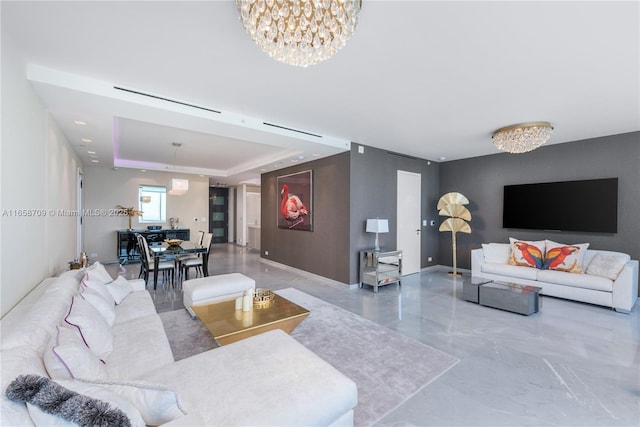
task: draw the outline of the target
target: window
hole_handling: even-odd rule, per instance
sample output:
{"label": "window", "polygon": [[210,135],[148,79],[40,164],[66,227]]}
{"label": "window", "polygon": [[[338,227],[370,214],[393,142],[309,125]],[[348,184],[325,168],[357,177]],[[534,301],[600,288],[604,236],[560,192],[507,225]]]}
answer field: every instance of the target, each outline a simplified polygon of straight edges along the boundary
{"label": "window", "polygon": [[166,187],[141,185],[139,188],[139,210],[143,212],[139,219],[139,223],[162,222],[162,223],[166,222]]}

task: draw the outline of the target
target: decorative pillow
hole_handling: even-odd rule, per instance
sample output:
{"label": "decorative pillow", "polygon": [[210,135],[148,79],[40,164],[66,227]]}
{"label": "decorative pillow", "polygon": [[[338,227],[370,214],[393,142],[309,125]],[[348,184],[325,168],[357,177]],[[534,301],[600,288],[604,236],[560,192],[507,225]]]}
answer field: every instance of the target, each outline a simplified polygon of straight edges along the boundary
{"label": "decorative pillow", "polygon": [[119,276],[115,280],[105,285],[108,291],[109,291],[116,304],[120,304],[133,290],[132,285],[123,276]]}
{"label": "decorative pillow", "polygon": [[2,392],[2,397],[0,397],[0,425],[5,426],[22,426],[28,424],[29,414],[26,406],[21,402],[10,401],[4,392],[11,382],[16,379],[19,375],[30,374],[34,374],[42,376],[48,376],[43,361],[41,353],[35,349],[26,345],[17,347],[9,348],[5,348],[0,351],[0,389]]}
{"label": "decorative pillow", "polygon": [[85,269],[86,274],[87,274],[89,279],[95,281],[102,282],[100,283],[104,284],[108,283],[114,280],[108,272],[107,272],[105,268],[100,262],[96,261],[89,267]]}
{"label": "decorative pillow", "polygon": [[68,328],[58,326],[57,331],[52,337],[50,341],[49,346],[45,351],[43,357],[45,366],[49,376],[53,379],[73,379],[77,377],[102,378],[107,378],[107,372],[104,365],[89,349],[82,341],[80,337],[72,330]]}
{"label": "decorative pillow", "polygon": [[[116,407],[112,407],[109,403],[81,395],[64,387],[45,377],[34,375],[21,375],[10,384],[6,391],[7,397],[12,400],[24,402],[30,406],[30,416],[32,412],[31,408],[37,407],[43,412],[63,419],[81,426],[132,426],[131,422],[125,413]],[[50,421],[33,419],[37,425],[50,425]],[[38,419],[38,415],[34,409],[34,414]]]}
{"label": "decorative pillow", "polygon": [[532,267],[540,269],[543,266],[545,249],[545,241],[530,241],[518,240],[510,237],[511,254],[508,261],[508,264],[512,265]]}
{"label": "decorative pillow", "polygon": [[110,326],[114,324],[116,315],[115,312],[115,305],[111,304],[108,302],[94,290],[89,288],[84,288],[79,295],[93,306]]}
{"label": "decorative pillow", "polygon": [[556,270],[574,273],[583,273],[583,263],[587,248],[589,247],[589,243],[569,245],[546,240],[545,242],[546,252],[544,263],[542,269]]}
{"label": "decorative pillow", "polygon": [[511,253],[511,248],[509,244],[503,243],[491,243],[487,244],[482,244],[483,253],[486,263],[494,263],[507,264]]}
{"label": "decorative pillow", "polygon": [[65,322],[78,332],[84,342],[94,355],[104,361],[113,350],[113,338],[110,326],[102,317],[97,310],[86,301],[78,296],[74,296],[70,305],[68,313],[64,319]]}
{"label": "decorative pillow", "polygon": [[615,281],[627,262],[628,262],[628,257],[624,255],[605,255],[597,253],[593,258],[586,271],[587,274],[595,275],[608,278]]}
{"label": "decorative pillow", "polygon": [[118,381],[108,380],[78,379],[77,381],[102,387],[116,393],[125,398],[135,406],[139,411],[144,421],[147,425],[154,426],[162,425],[187,414],[182,407],[180,400],[176,392],[168,386],[153,384],[141,381]]}
{"label": "decorative pillow", "polygon": [[140,413],[134,404],[124,397],[117,393],[102,386],[84,382],[80,380],[58,380],[57,383],[66,388],[77,393],[107,402],[121,410],[125,413],[131,422],[131,426],[144,426],[146,425]]}
{"label": "decorative pillow", "polygon": [[97,293],[107,302],[115,306],[115,301],[106,286],[106,284],[98,280],[93,280],[89,279],[89,274],[87,274],[80,283],[80,291],[87,288],[91,289]]}

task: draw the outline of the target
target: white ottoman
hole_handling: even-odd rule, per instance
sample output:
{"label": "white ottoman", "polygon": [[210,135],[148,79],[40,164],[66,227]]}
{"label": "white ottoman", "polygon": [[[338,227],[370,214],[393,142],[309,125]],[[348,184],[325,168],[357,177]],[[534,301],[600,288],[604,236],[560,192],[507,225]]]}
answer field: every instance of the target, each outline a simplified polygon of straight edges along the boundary
{"label": "white ottoman", "polygon": [[245,291],[255,287],[255,280],[252,279],[239,273],[230,273],[187,280],[183,282],[183,302],[186,309],[193,317],[197,317],[191,306],[202,305],[233,299],[242,296]]}

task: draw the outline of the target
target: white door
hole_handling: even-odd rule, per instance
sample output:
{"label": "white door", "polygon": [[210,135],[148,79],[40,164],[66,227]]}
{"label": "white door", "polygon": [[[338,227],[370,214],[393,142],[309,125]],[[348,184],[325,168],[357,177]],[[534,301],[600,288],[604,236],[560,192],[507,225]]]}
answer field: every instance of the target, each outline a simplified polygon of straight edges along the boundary
{"label": "white door", "polygon": [[420,211],[421,203],[421,174],[399,170],[397,173],[397,249],[403,251],[402,270],[402,275],[409,275],[420,271],[421,249],[421,215]]}

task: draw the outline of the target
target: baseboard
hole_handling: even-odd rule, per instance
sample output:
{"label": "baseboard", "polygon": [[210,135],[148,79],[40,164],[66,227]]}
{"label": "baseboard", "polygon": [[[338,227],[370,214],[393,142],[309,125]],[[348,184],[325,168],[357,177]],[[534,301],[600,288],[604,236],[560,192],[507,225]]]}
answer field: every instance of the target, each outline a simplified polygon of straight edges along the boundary
{"label": "baseboard", "polygon": [[[430,266],[422,269],[419,271],[424,272],[433,272],[438,271],[449,272],[453,270],[453,266],[435,265],[434,266]],[[460,268],[456,268],[457,272],[460,273],[467,275],[471,275],[471,270],[469,269]]]}
{"label": "baseboard", "polygon": [[270,260],[260,257],[260,262],[274,266],[282,269],[291,271],[323,282],[330,286],[336,287],[342,289],[350,289],[354,288],[358,286],[358,284],[348,284],[341,282],[303,270],[284,264]]}

